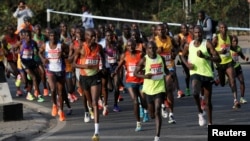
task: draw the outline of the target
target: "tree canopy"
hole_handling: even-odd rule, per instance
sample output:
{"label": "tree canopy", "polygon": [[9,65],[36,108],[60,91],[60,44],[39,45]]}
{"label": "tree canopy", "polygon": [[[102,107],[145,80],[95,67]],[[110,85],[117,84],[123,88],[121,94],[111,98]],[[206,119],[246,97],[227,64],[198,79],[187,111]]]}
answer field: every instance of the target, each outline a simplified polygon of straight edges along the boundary
{"label": "tree canopy", "polygon": [[[184,4],[185,0],[181,0],[176,1],[170,0],[142,0],[138,1],[134,0],[86,0],[40,0],[41,1],[33,0],[26,0],[27,5],[31,8],[35,15],[32,19],[32,23],[42,25],[42,27],[47,27],[46,16],[46,11],[47,7],[54,10],[59,11],[82,14],[81,7],[84,3],[88,5],[93,15],[124,18],[143,20],[154,21],[170,22],[181,23],[192,23],[196,22],[197,18],[197,14],[200,9],[205,10],[208,15],[217,20],[225,21],[229,26],[242,27],[249,27],[249,5],[247,0],[235,0],[231,1],[225,0],[216,1],[212,0],[187,0],[191,2],[191,6],[188,15],[189,18],[187,20],[183,2]],[[18,0],[1,0],[0,11],[1,16],[0,19],[0,26],[1,32],[5,26],[9,24],[16,25],[16,19],[12,15],[17,7]],[[59,23],[63,21],[69,23],[69,25],[77,24],[81,24],[81,18],[79,17],[57,14],[51,14],[51,26],[54,27],[59,25]],[[111,21],[95,20],[96,23],[106,23]]]}

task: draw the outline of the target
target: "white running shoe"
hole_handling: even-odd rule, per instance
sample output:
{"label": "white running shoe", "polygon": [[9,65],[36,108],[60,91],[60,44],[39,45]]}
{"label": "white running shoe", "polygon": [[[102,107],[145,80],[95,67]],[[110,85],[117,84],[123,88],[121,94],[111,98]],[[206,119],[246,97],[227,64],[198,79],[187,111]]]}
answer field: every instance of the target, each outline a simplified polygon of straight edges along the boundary
{"label": "white running shoe", "polygon": [[162,103],[161,112],[163,118],[167,118],[168,117],[168,113],[166,108],[164,104],[163,105]]}
{"label": "white running shoe", "polygon": [[198,115],[199,119],[199,124],[200,126],[204,126],[206,123],[206,119],[204,118],[205,114],[204,111],[203,113],[199,113]]}
{"label": "white running shoe", "polygon": [[177,123],[176,122],[174,118],[174,115],[173,114],[169,114],[169,119],[168,123],[173,124]]}
{"label": "white running shoe", "polygon": [[85,112],[84,121],[86,123],[90,122],[90,116],[89,112]]}
{"label": "white running shoe", "polygon": [[157,136],[155,136],[154,139],[154,141],[160,141],[160,138]]}

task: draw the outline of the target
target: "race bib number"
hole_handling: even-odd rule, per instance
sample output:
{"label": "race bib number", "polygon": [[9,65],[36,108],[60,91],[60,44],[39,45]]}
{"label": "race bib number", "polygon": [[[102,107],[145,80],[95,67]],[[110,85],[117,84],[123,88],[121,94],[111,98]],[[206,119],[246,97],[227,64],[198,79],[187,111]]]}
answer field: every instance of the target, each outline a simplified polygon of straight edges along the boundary
{"label": "race bib number", "polygon": [[23,51],[22,58],[25,59],[32,59],[32,57],[33,51],[29,49],[24,49]]}
{"label": "race bib number", "polygon": [[165,64],[168,65],[171,63],[171,54],[169,53],[162,53],[161,55],[165,60]]}
{"label": "race bib number", "polygon": [[108,63],[112,64],[117,62],[116,59],[116,57],[112,57],[108,56],[107,59]]}
{"label": "race bib number", "polygon": [[226,50],[226,54],[222,54],[220,55],[226,57],[230,56],[230,45],[228,44],[222,44],[221,46],[222,50]]}
{"label": "race bib number", "polygon": [[149,67],[151,67],[151,74],[153,74],[153,75],[152,79],[155,80],[159,80],[163,78],[163,69],[161,64],[153,64]]}
{"label": "race bib number", "polygon": [[129,64],[128,66],[128,70],[129,76],[133,77],[134,76],[134,72],[136,68],[136,64]]}
{"label": "race bib number", "polygon": [[239,62],[239,58],[237,53],[235,52],[236,53],[232,53],[232,57],[235,62]]}
{"label": "race bib number", "polygon": [[89,65],[99,65],[98,62],[99,64],[99,59],[98,58],[88,57],[87,58],[85,63]]}

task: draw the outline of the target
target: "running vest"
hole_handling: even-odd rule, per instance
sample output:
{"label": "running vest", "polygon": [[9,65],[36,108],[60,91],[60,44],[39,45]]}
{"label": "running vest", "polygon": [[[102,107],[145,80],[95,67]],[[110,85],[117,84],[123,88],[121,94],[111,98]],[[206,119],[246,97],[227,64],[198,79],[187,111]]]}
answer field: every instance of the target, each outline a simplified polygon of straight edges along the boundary
{"label": "running vest", "polygon": [[55,72],[59,72],[64,71],[64,65],[63,61],[61,57],[62,50],[61,47],[61,43],[57,43],[57,45],[55,49],[51,49],[49,45],[49,42],[46,42],[45,53],[45,57],[49,60],[49,64],[47,65],[47,69],[50,71]]}
{"label": "running vest", "polygon": [[[73,49],[76,50],[79,48],[80,48],[79,42],[76,40],[74,40],[73,43]],[[76,61],[76,64],[79,64],[80,60],[80,59],[79,57]]]}
{"label": "running vest", "polygon": [[202,53],[206,56],[210,56],[207,50],[206,43],[208,42],[204,38],[199,47],[195,47],[194,44],[194,39],[189,45],[189,49],[188,62],[194,65],[194,69],[190,70],[190,75],[196,74],[208,77],[213,77],[213,72],[211,66],[211,62],[209,60],[202,58],[198,57],[197,55],[197,51],[201,50]]}
{"label": "running vest", "polygon": [[107,63],[110,64],[119,63],[116,61],[118,61],[117,57],[118,59],[118,52],[116,48],[108,48],[106,47],[104,48],[105,52],[105,58]]}
{"label": "running vest", "polygon": [[45,37],[42,33],[40,37],[36,34],[34,34],[33,39],[33,40],[37,42],[38,47],[42,47],[41,46],[45,41]]}
{"label": "running vest", "polygon": [[[36,41],[38,48],[40,48],[45,41],[45,37],[42,33],[40,37],[36,34],[34,34],[33,40]],[[35,61],[40,62],[41,60],[37,52],[34,57]]]}
{"label": "running vest", "polygon": [[241,50],[241,49],[238,45],[236,48],[236,51],[235,51],[231,49],[230,51],[232,58],[233,59],[235,63],[234,68],[238,67],[240,65],[238,52],[242,51]]}
{"label": "running vest", "polygon": [[34,51],[37,50],[37,46],[35,45],[37,45],[35,41],[34,40],[30,40],[30,42],[28,45],[27,42],[23,41],[22,44],[22,48],[20,52],[20,56],[21,60],[26,60],[26,61],[30,60],[34,60]]}
{"label": "running vest", "polygon": [[164,57],[166,66],[168,68],[172,68],[176,65],[173,63],[175,63],[173,59],[171,57],[171,51],[173,47],[172,43],[171,38],[167,36],[167,39],[164,41],[160,40],[158,35],[157,37],[156,35],[155,40],[155,42],[158,48],[159,47],[163,47],[163,51],[159,54],[163,57]]}
{"label": "running vest", "polygon": [[[186,36],[186,40],[189,45],[192,40],[193,40],[191,35],[188,33],[188,36]],[[183,33],[179,33],[178,36],[179,34],[180,39],[183,39],[185,36],[184,37]]]}
{"label": "running vest", "polygon": [[12,47],[17,43],[18,39],[18,36],[14,34],[13,37],[11,37],[8,35],[7,35],[3,38],[6,40],[7,44],[7,48],[9,52],[8,53],[6,56],[7,60],[9,61],[13,61],[14,57],[17,57],[17,53],[16,53],[14,48]]}
{"label": "running vest", "polygon": [[151,73],[154,76],[150,79],[144,79],[142,91],[148,95],[153,95],[158,94],[164,92],[166,92],[165,88],[164,75],[165,77],[164,68],[164,63],[160,55],[157,54],[157,56],[154,60],[147,56],[149,55],[145,55],[146,62],[145,63],[145,74]]}
{"label": "running vest", "polygon": [[80,69],[80,75],[85,76],[92,76],[98,73],[99,69],[99,65],[100,57],[99,53],[100,51],[98,44],[96,44],[96,48],[95,46],[94,50],[90,50],[86,42],[84,42],[83,45],[81,52],[84,52],[84,54],[83,56],[82,54],[80,59],[81,59],[79,63],[85,65],[94,65],[98,66],[94,69]]}
{"label": "running vest", "polygon": [[222,49],[226,49],[227,51],[227,53],[225,54],[219,54],[221,59],[220,65],[221,64],[226,64],[232,61],[232,57],[230,53],[230,46],[231,42],[230,44],[230,39],[228,35],[227,34],[226,41],[225,41],[221,38],[220,34],[217,34],[218,39],[218,43],[215,49],[217,51],[221,51]]}
{"label": "running vest", "polygon": [[125,75],[126,79],[125,79],[127,83],[139,83],[143,82],[143,79],[139,78],[134,76],[134,73],[135,69],[139,62],[141,58],[141,52],[139,51],[135,51],[137,52],[133,55],[130,55],[132,54],[128,51],[126,51],[125,54],[125,60],[126,76]]}

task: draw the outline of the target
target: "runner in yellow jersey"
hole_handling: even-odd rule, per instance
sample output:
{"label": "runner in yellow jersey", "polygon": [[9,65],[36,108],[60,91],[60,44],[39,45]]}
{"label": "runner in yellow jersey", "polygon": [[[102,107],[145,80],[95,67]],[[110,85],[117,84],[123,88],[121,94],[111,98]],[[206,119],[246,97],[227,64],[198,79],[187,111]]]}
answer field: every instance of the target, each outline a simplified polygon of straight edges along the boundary
{"label": "runner in yellow jersey", "polygon": [[[189,68],[190,72],[192,87],[192,91],[199,114],[198,113],[199,120],[198,124],[203,127],[206,123],[206,121],[204,117],[207,112],[208,120],[208,125],[212,125],[212,104],[211,100],[212,96],[212,85],[211,81],[213,80],[213,73],[211,65],[210,65],[212,60],[213,61],[219,63],[221,60],[218,53],[215,50],[212,45],[210,41],[205,39],[202,39],[202,36],[203,32],[201,27],[199,26],[195,26],[194,29],[194,40],[190,42],[189,46],[184,48],[184,49],[181,56],[183,63]],[[200,98],[200,94],[202,90],[203,90],[205,102],[206,102],[206,112],[204,111],[201,109]],[[186,59],[185,55],[188,55],[188,60]]]}

